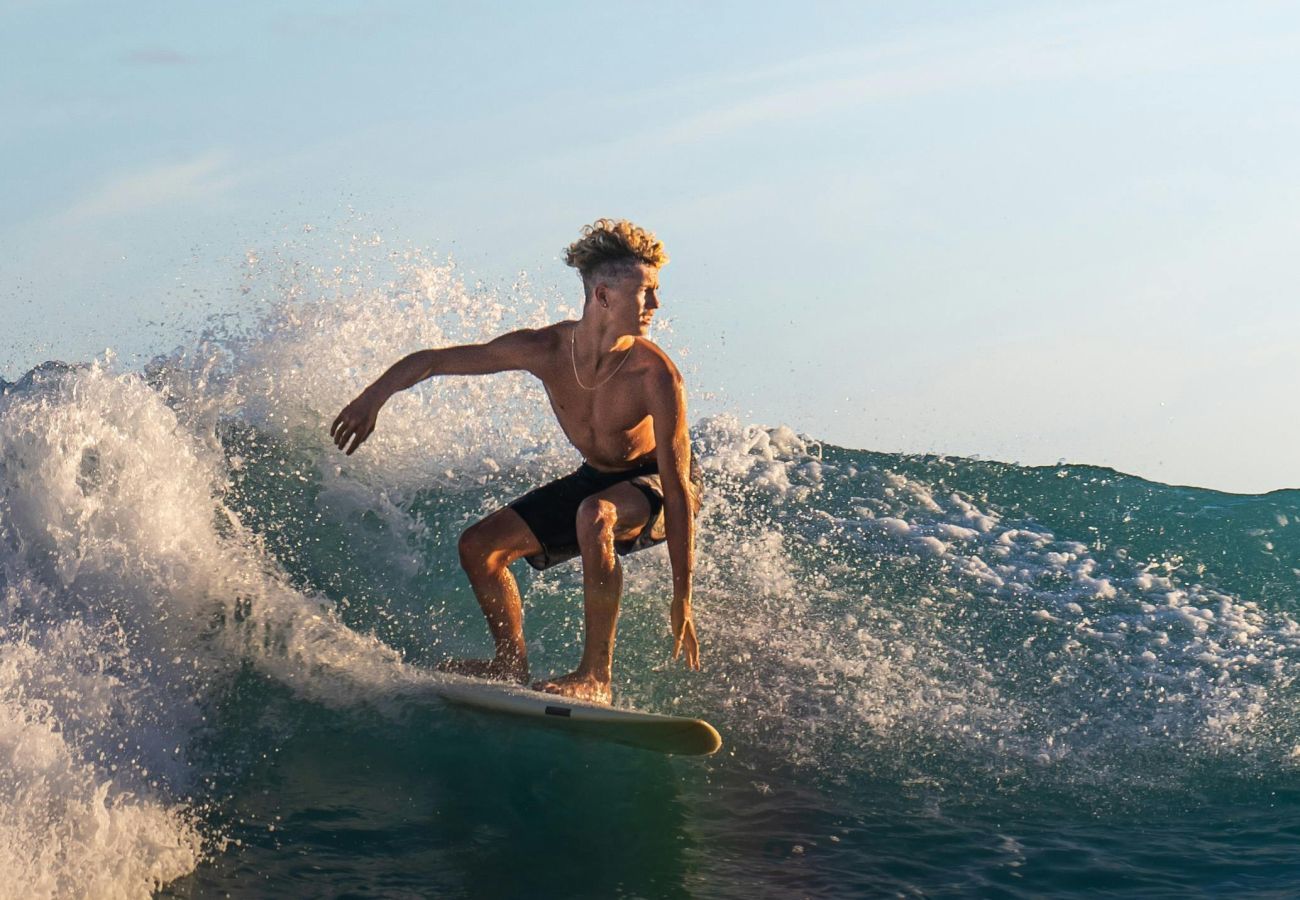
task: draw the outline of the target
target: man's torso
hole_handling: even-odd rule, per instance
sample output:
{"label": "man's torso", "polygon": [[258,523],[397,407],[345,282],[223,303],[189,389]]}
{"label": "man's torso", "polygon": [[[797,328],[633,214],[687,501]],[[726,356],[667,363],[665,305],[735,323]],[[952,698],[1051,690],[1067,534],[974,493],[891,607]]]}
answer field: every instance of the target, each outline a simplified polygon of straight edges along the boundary
{"label": "man's torso", "polygon": [[565,321],[541,330],[546,337],[543,359],[531,369],[542,381],[557,419],[566,436],[592,466],[607,471],[628,469],[654,458],[656,445],[650,409],[649,384],[652,373],[672,364],[659,348],[645,338],[634,338],[635,343],[627,358],[612,376],[603,373],[595,376],[595,387],[586,372],[583,381],[590,389],[583,387],[576,378],[572,342],[573,323]]}

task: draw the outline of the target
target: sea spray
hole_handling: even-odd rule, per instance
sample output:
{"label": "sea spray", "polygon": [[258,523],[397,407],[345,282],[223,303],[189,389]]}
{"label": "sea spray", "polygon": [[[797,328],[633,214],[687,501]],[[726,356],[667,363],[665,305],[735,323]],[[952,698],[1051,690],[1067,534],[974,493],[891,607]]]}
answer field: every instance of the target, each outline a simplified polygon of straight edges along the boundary
{"label": "sea spray", "polygon": [[316,701],[355,705],[358,690],[380,701],[393,691],[374,686],[399,680],[403,669],[393,651],[336,623],[327,599],[297,593],[222,502],[227,463],[182,428],[171,408],[136,374],[114,375],[95,365],[38,372],[0,399],[0,568],[4,597],[0,630],[0,693],[5,757],[7,850],[23,896],[135,896],[190,869],[200,856],[199,830],[190,800],[202,774],[192,771],[191,746],[207,719],[206,702],[247,660]]}
{"label": "sea spray", "polygon": [[[0,804],[0,864],[18,896],[140,896],[198,866],[188,884],[239,891],[242,865],[255,865],[267,891],[321,893],[343,885],[413,891],[435,882],[455,894],[488,875],[507,881],[525,834],[535,843],[543,894],[563,895],[579,876],[611,892],[648,893],[665,871],[680,873],[680,892],[737,897],[755,873],[810,894],[941,892],[955,883],[1047,893],[1063,887],[1034,866],[1056,841],[1083,857],[1122,862],[1122,884],[1185,888],[1232,853],[1197,812],[1170,826],[1169,864],[1136,857],[1128,821],[1168,823],[1171,810],[1205,810],[1202,796],[1247,798],[1292,780],[1300,741],[1295,702],[1300,496],[1230,497],[1081,466],[1037,467],[850,450],[724,415],[695,422],[691,436],[707,485],[697,548],[696,609],[706,671],[695,675],[667,662],[668,561],[662,548],[629,557],[615,673],[616,703],[708,717],[728,741],[722,756],[702,763],[661,762],[453,714],[422,696],[423,667],[446,655],[488,650],[487,630],[455,561],[455,536],[466,524],[578,461],[549,416],[542,391],[524,374],[432,381],[392,399],[366,447],[346,458],[328,442],[328,424],[344,403],[402,354],[575,313],[518,285],[502,291],[464,283],[449,264],[396,253],[350,270],[252,262],[241,327],[218,327],[135,374],[115,365],[42,366],[0,396]],[[571,668],[581,647],[580,575],[576,565],[537,575],[519,566],[531,660],[539,674]],[[589,834],[609,872],[568,857],[551,810],[573,808],[596,820],[612,809],[624,824]],[[1252,841],[1252,854],[1287,853],[1294,816],[1283,803],[1276,831]],[[625,826],[649,812],[665,839],[645,850]],[[1256,875],[1272,885],[1285,865],[1272,858]],[[286,771],[273,763],[283,747],[295,761]],[[319,852],[319,873],[295,861]],[[1178,850],[1193,841],[1220,856]]]}
{"label": "sea spray", "polygon": [[194,494],[210,502],[213,470],[174,437],[175,419],[137,377],[111,377],[98,367],[46,367],[0,397],[0,568],[5,600],[0,628],[0,743],[7,758],[4,822],[8,877],[0,890],[16,890],[15,896],[145,896],[152,887],[183,874],[196,864],[202,846],[186,797],[193,784],[184,753],[203,716],[193,697],[218,664],[210,653],[196,652],[183,592],[173,598],[172,587],[193,579]]}
{"label": "sea spray", "polygon": [[[1270,704],[1290,695],[1297,628],[1288,611],[1130,556],[1121,546],[1110,552],[1096,526],[1057,533],[1020,502],[1024,470],[970,461],[903,458],[826,448],[786,427],[760,428],[725,416],[698,423],[692,437],[709,485],[701,521],[697,586],[699,616],[713,643],[717,678],[634,679],[623,687],[625,701],[656,706],[701,703],[731,710],[733,735],[794,759],[841,771],[841,753],[862,761],[904,758],[929,767],[937,747],[978,767],[1064,766],[1063,779],[1083,778],[1099,757],[1162,752],[1173,743],[1196,755],[1235,745],[1285,761],[1296,741],[1292,719]],[[352,458],[337,453],[326,437],[332,415],[391,361],[416,348],[488,339],[508,327],[536,326],[568,311],[524,292],[466,286],[450,264],[389,253],[379,268],[294,270],[288,291],[283,275],[256,328],[220,344],[223,393],[218,409],[295,458],[306,496],[299,521],[274,523],[282,547],[306,544],[320,519],[337,523],[408,577],[407,587],[428,584],[427,561],[441,558],[446,581],[461,580],[445,560],[459,528],[537,482],[561,473],[576,460],[554,426],[537,383],[519,373],[472,379],[434,379],[391,400],[370,443]],[[577,651],[580,634],[571,598],[581,589],[576,568],[526,578],[532,645],[560,659]],[[662,549],[626,560],[629,592],[641,597],[668,595],[666,556]],[[471,599],[452,624],[430,621],[426,642],[458,648],[482,630]],[[628,604],[623,645],[662,630],[663,600],[658,605]],[[420,617],[429,600],[397,591],[372,599],[396,616]],[[1080,473],[1044,468],[1032,482],[1074,490]],[[1146,482],[1111,473],[1123,490],[1148,490]],[[629,662],[649,663],[654,650],[627,647]],[[385,550],[364,520],[380,517]],[[408,629],[407,653],[418,652],[419,629]],[[463,498],[429,507],[431,493]]]}

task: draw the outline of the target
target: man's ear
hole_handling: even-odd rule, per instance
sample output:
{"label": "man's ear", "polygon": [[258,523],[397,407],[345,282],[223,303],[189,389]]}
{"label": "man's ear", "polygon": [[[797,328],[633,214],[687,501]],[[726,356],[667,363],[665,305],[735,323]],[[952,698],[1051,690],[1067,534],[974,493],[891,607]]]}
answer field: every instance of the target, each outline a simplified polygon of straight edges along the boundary
{"label": "man's ear", "polygon": [[602,307],[607,309],[609,305],[608,296],[608,286],[603,282],[599,282],[596,286],[594,293],[595,299],[599,302]]}

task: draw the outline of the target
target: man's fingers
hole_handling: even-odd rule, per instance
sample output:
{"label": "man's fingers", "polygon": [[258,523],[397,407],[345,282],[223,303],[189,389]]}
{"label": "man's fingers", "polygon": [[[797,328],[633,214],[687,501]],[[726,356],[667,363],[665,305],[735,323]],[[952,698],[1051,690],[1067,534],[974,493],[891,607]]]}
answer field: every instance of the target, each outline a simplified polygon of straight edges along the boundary
{"label": "man's fingers", "polygon": [[683,650],[685,651],[684,662],[690,670],[700,671],[698,640],[695,631],[693,621],[686,620],[673,623],[674,648],[671,660],[675,661],[682,657]]}
{"label": "man's fingers", "polygon": [[336,446],[350,456],[370,434],[373,430],[373,424],[364,421],[358,424],[343,421],[344,416],[341,414],[331,431],[331,435]]}
{"label": "man's fingers", "polygon": [[334,438],[336,443],[346,440],[346,435],[350,435],[354,428],[348,415],[348,411],[345,407],[338,415],[331,425],[330,432],[331,437]]}

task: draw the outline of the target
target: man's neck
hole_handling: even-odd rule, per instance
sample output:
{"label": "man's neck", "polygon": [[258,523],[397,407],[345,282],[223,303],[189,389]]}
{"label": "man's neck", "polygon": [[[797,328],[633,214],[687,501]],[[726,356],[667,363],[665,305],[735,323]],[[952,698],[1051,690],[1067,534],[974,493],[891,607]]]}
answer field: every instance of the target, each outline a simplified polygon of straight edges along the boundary
{"label": "man's neck", "polygon": [[584,317],[575,325],[573,338],[578,354],[582,359],[591,360],[604,357],[613,352],[630,349],[633,336],[617,333],[617,329],[609,322],[600,322]]}

